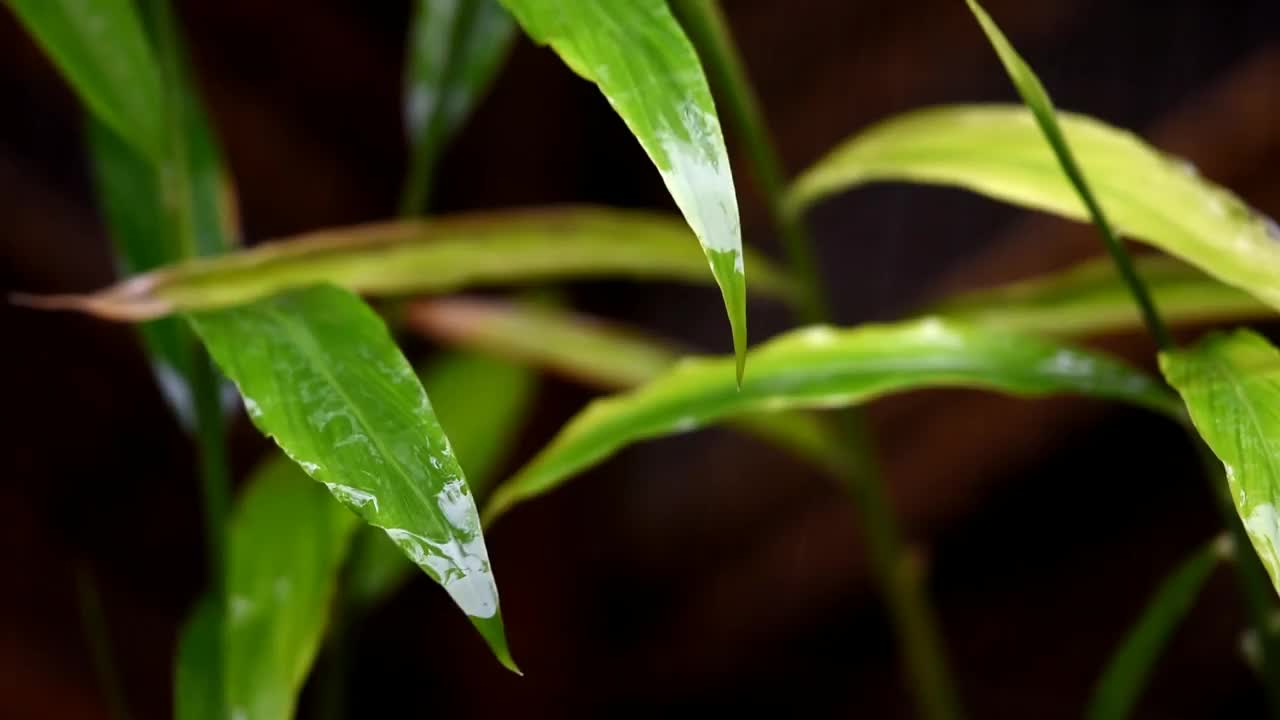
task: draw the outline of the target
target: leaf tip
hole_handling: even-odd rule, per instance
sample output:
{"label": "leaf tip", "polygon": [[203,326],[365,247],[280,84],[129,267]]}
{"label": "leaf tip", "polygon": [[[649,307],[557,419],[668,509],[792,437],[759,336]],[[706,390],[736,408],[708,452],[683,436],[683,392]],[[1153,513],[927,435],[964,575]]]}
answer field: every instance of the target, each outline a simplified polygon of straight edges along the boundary
{"label": "leaf tip", "polygon": [[515,662],[508,645],[501,613],[500,611],[491,617],[485,618],[474,616],[468,616],[474,627],[478,630],[493,654],[502,666],[519,676],[524,675]]}

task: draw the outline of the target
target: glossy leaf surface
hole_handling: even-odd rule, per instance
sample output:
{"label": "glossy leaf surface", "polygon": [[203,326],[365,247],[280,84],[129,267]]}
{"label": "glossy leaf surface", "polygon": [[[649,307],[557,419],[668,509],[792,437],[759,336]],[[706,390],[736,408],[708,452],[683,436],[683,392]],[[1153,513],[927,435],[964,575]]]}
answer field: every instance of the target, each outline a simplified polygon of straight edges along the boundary
{"label": "glossy leaf surface", "polygon": [[1093,692],[1086,715],[1089,720],[1122,720],[1129,717],[1161,653],[1193,606],[1203,587],[1220,561],[1229,556],[1229,543],[1225,536],[1200,549],[1178,567],[1157,589],[1143,613],[1109,662]]}
{"label": "glossy leaf surface", "polygon": [[407,556],[447,590],[504,663],[513,668],[503,632],[496,587],[469,487],[420,382],[377,316],[352,293],[332,286],[315,286],[235,308],[190,314],[191,322],[222,370],[239,386],[248,413],[260,430],[274,438],[281,448],[313,478],[327,485],[332,495],[372,526],[382,528]]}
{"label": "glossy leaf surface", "polygon": [[843,331],[821,325],[789,332],[751,351],[752,372],[739,390],[735,386],[732,364],[719,358],[690,358],[654,381],[628,393],[596,401],[572,419],[536,458],[496,491],[485,512],[490,518],[520,501],[542,494],[629,444],[646,439],[692,430],[737,414],[795,408],[827,408],[853,405],[890,393],[930,387],[976,387],[1029,396],[1071,392],[1121,400],[1176,414],[1178,401],[1145,374],[1104,356],[1024,336],[927,318],[895,324],[864,326]]}
{"label": "glossy leaf surface", "polygon": [[[483,498],[496,478],[532,403],[537,384],[534,372],[528,368],[494,357],[466,352],[448,352],[433,360],[420,370],[419,376],[431,399],[434,410],[449,438],[459,463],[475,496]],[[367,607],[390,595],[408,578],[411,567],[397,547],[381,533],[362,530],[353,550],[345,590],[352,605]]]}
{"label": "glossy leaf surface", "polygon": [[404,78],[404,119],[411,155],[409,171],[401,204],[402,215],[418,215],[428,200],[431,181],[440,153],[457,132],[470,111],[487,89],[506,55],[514,35],[515,26],[511,17],[496,0],[417,0],[409,41]]}
{"label": "glossy leaf surface", "polygon": [[229,529],[228,602],[224,633],[224,673],[229,716],[271,720],[287,720],[293,717],[296,700],[325,633],[339,569],[359,519],[308,478],[298,466],[283,456],[273,456],[255,472],[238,504]]}
{"label": "glossy leaf surface", "polygon": [[93,115],[144,156],[160,159],[166,142],[163,122],[161,78],[156,60],[133,0],[8,0],[8,5],[54,63]]}
{"label": "glossy leaf surface", "polygon": [[[1011,105],[945,106],[908,113],[881,123],[840,146],[797,180],[789,195],[790,206],[796,211],[827,195],[870,182],[897,181],[956,186],[1017,204],[1087,222],[1089,216],[1027,108]],[[1198,175],[1189,164],[1153,149],[1136,136],[1081,115],[1057,113],[1062,131],[1100,203],[1120,234],[1149,243],[1193,265],[1226,284],[1243,289],[1273,307],[1280,307],[1280,236],[1273,223],[1226,190]]]}
{"label": "glossy leaf surface", "polygon": [[[200,260],[144,274],[91,295],[16,298],[40,307],[74,309],[113,319],[143,321],[174,312],[228,307],[291,289],[326,282],[373,295],[448,292],[475,285],[510,284],[589,278],[618,277],[698,283],[706,282],[705,264],[681,222],[663,214],[583,207],[479,213],[425,221],[401,221],[321,231],[219,257]],[[753,255],[753,289],[784,297],[789,291],[783,275]]]}
{"label": "glossy leaf surface", "polygon": [[[602,320],[551,306],[457,298],[414,302],[406,311],[405,320],[410,327],[434,339],[523,362],[540,369],[549,370],[591,386],[614,390],[629,388],[650,381],[671,368],[680,357],[675,347]],[[844,461],[839,442],[815,416],[796,412],[749,414],[729,420],[728,424],[787,451],[823,469],[836,470]]]}
{"label": "glossy leaf surface", "polygon": [[1265,339],[1252,331],[1240,330],[1227,334],[1215,333],[1206,337],[1193,347],[1160,353],[1160,366],[1167,380],[1181,394],[1196,430],[1223,464],[1233,501],[1255,550],[1275,585],[1280,591],[1280,468],[1280,352]]}
{"label": "glossy leaf surface", "polygon": [[719,121],[698,55],[664,0],[629,0],[625,2],[601,2],[597,0],[502,0],[529,36],[541,44],[550,46],[575,73],[596,84],[657,166],[672,197],[702,245],[722,293],[731,324],[740,369],[746,346],[745,276],[738,208],[734,184]]}
{"label": "glossy leaf surface", "polygon": [[[929,309],[931,313],[986,326],[1031,333],[1074,335],[1141,329],[1143,320],[1109,258],[1100,258],[1084,262],[1060,272],[990,289],[974,291],[949,298]],[[1258,318],[1275,314],[1273,309],[1247,293],[1214,280],[1195,268],[1169,257],[1148,255],[1135,259],[1135,266],[1168,324],[1173,325]]]}

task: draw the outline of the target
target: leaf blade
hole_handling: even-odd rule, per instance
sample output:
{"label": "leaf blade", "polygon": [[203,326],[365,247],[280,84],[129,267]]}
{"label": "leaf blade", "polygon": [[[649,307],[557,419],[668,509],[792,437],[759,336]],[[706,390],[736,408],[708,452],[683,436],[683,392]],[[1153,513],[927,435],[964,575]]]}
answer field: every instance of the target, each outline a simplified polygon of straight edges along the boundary
{"label": "leaf blade", "polygon": [[490,520],[516,503],[543,493],[632,442],[695,429],[727,417],[753,411],[847,406],[895,391],[931,387],[974,387],[1031,396],[1062,392],[1078,392],[1136,403],[1169,414],[1177,414],[1177,401],[1146,375],[1104,356],[1024,336],[970,327],[932,317],[895,324],[863,326],[845,331],[819,326],[792,331],[752,350],[753,373],[738,391],[723,359],[690,358],[655,381],[633,391],[594,402],[568,422],[544,450],[495,492],[484,513]]}
{"label": "leaf blade", "polygon": [[575,73],[596,84],[656,165],[672,197],[698,238],[721,291],[730,322],[736,355],[741,367],[746,347],[745,267],[736,192],[720,125],[705,75],[695,50],[664,0],[632,0],[628,2],[598,2],[594,0],[566,0],[552,4],[538,0],[501,0],[531,38],[540,44],[550,46]]}
{"label": "leaf blade", "polygon": [[1246,330],[1210,334],[1194,346],[1160,353],[1159,360],[1163,375],[1183,399],[1195,429],[1223,464],[1232,500],[1247,533],[1275,588],[1280,591],[1280,468],[1280,412],[1280,352],[1259,334]]}
{"label": "leaf blade", "polygon": [[[465,214],[443,219],[398,221],[319,231],[219,257],[192,261],[138,276],[90,295],[13,297],[32,306],[81,311],[109,319],[136,321],[162,317],[175,312],[220,308],[255,300],[277,292],[327,282],[370,295],[442,293],[483,284],[524,284],[554,280],[617,277],[696,283],[706,282],[705,264],[700,252],[690,244],[687,227],[665,214],[580,206]],[[785,298],[791,293],[789,280],[757,254],[751,254],[754,290]]]}
{"label": "leaf blade", "polygon": [[340,501],[368,523],[381,528],[420,567],[447,590],[504,665],[514,669],[505,640],[497,591],[471,493],[423,388],[378,317],[354,295],[333,286],[317,286],[230,309],[190,314],[188,318],[221,368],[238,385],[253,422]]}

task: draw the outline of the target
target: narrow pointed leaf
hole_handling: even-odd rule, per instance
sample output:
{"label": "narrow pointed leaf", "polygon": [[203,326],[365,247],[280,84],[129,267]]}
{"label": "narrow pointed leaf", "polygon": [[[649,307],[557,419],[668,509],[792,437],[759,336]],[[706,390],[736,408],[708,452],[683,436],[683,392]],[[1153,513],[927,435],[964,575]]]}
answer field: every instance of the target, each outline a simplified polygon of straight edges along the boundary
{"label": "narrow pointed leaf", "polygon": [[502,0],[529,36],[538,43],[550,46],[575,73],[596,84],[659,169],[667,188],[702,245],[722,293],[731,324],[740,373],[746,347],[745,279],[739,216],[733,180],[718,116],[697,54],[664,0],[629,0],[625,2],[601,2],[597,0]]}
{"label": "narrow pointed leaf", "polygon": [[159,159],[166,141],[163,126],[161,78],[155,58],[133,0],[8,0],[7,4],[56,65],[91,113],[144,156]]}
{"label": "narrow pointed leaf", "polygon": [[[326,282],[371,295],[442,293],[479,285],[535,283],[556,280],[619,277],[697,283],[706,282],[705,263],[682,224],[667,215],[584,207],[480,213],[426,221],[400,221],[320,231],[220,257],[199,260],[140,275],[94,294],[69,296],[15,296],[15,300],[39,307],[77,310],[112,319],[136,321],[157,318],[174,312],[220,308],[260,299],[285,290]],[[790,293],[786,279],[757,256],[753,256],[753,289],[783,297]]]}
{"label": "narrow pointed leaf", "polygon": [[596,401],[572,419],[539,455],[496,491],[485,512],[491,518],[518,502],[548,491],[630,443],[691,430],[743,413],[799,408],[827,408],[854,405],[890,393],[930,387],[976,387],[1029,396],[1072,392],[1126,401],[1176,415],[1178,401],[1147,375],[1105,356],[1030,337],[926,318],[894,324],[864,326],[843,331],[819,325],[790,332],[758,347],[751,354],[752,372],[737,390],[731,362],[715,358],[690,358],[654,381],[628,393]]}
{"label": "narrow pointed leaf", "polygon": [[239,502],[229,530],[230,547],[227,584],[228,602],[224,630],[224,671],[229,716],[271,720],[292,719],[297,698],[325,632],[339,569],[359,519],[315,483],[294,463],[282,456],[274,456],[256,471]]}
{"label": "narrow pointed leaf", "polygon": [[[796,180],[789,194],[789,205],[795,212],[827,195],[870,182],[895,181],[957,186],[1001,200],[1087,222],[1089,214],[1060,167],[1029,110],[1017,105],[965,105],[927,109],[892,118],[847,141]],[[1120,234],[1159,247],[1226,284],[1244,290],[1274,308],[1280,307],[1280,237],[1273,223],[1225,189],[1198,175],[1188,163],[1159,152],[1131,134],[1082,115],[1057,113],[1063,133],[1105,212]]]}
{"label": "narrow pointed leaf", "polygon": [[1160,353],[1160,366],[1167,380],[1181,394],[1196,430],[1224,465],[1233,501],[1253,546],[1276,587],[1280,591],[1280,475],[1280,353],[1266,339],[1251,331],[1239,330],[1228,334],[1216,333],[1206,337],[1193,347]]}
{"label": "narrow pointed leaf", "polygon": [[[931,313],[990,327],[1041,334],[1078,335],[1140,329],[1143,322],[1129,292],[1118,276],[1110,259],[1100,258],[1084,262],[1060,272],[994,288],[975,291],[951,297],[928,309]],[[1275,310],[1247,293],[1213,279],[1191,266],[1168,257],[1151,255],[1135,258],[1135,265],[1167,323],[1173,325],[1260,318],[1273,315]]]}
{"label": "narrow pointed leaf", "polygon": [[[406,312],[406,323],[412,328],[440,341],[521,361],[541,369],[550,370],[592,386],[614,390],[637,386],[656,378],[675,365],[680,356],[676,347],[594,318],[549,306],[526,303],[517,304],[457,298],[415,302]],[[748,414],[728,420],[729,424],[826,470],[839,470],[846,461],[840,443],[823,423],[808,413]]]}
{"label": "narrow pointed leaf", "polygon": [[1109,662],[1093,692],[1086,715],[1089,720],[1122,720],[1129,717],[1162,651],[1192,608],[1203,587],[1221,560],[1229,556],[1229,542],[1225,536],[1200,549],[1178,567],[1157,589],[1141,616]]}
{"label": "narrow pointed leaf", "polygon": [[418,215],[429,199],[431,181],[439,155],[459,129],[472,108],[488,89],[510,47],[515,27],[513,20],[496,0],[417,0],[406,61],[404,89],[406,130],[411,150],[410,167],[401,206],[403,215]]}
{"label": "narrow pointed leaf", "polygon": [[312,477],[326,485],[332,494],[369,524],[383,529],[404,553],[447,590],[504,664],[513,667],[504,637],[496,587],[470,490],[423,388],[379,318],[353,294],[332,286],[315,286],[235,308],[191,314],[189,319],[220,367],[238,385],[251,419]]}
{"label": "narrow pointed leaf", "polygon": [[[449,439],[474,495],[482,499],[486,495],[510,449],[532,403],[536,386],[536,375],[528,368],[489,356],[465,352],[448,352],[427,364],[418,374],[430,397],[437,416]],[[411,566],[397,547],[382,533],[361,531],[353,549],[345,590],[351,605],[367,608],[390,595],[409,577]]]}

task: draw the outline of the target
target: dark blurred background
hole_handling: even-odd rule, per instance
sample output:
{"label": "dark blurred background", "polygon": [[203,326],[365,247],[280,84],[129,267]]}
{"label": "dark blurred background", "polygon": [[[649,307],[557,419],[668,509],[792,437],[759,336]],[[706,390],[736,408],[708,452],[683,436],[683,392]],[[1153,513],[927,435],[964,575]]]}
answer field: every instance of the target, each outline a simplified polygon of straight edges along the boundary
{"label": "dark blurred background", "polygon": [[[489,535],[511,638],[526,678],[503,672],[440,590],[421,577],[358,632],[352,692],[365,717],[628,717],[678,709],[886,718],[913,717],[882,607],[870,586],[858,523],[842,492],[829,481],[740,436],[712,431],[640,445],[504,520]],[[870,409],[904,529],[924,552],[965,703],[974,718],[1076,718],[1097,673],[1159,579],[1217,528],[1193,452],[1178,429],[1145,413],[1086,400],[1017,401],[969,392],[936,390],[878,402]],[[175,633],[201,588],[203,572],[193,450],[169,417],[130,328],[67,314],[41,314],[0,303],[0,395],[3,399],[0,626],[0,715],[17,718],[106,717],[77,610],[73,570],[86,566],[100,586],[128,701],[141,718],[168,716]],[[248,240],[392,216],[405,159],[398,86],[409,2],[194,0],[178,3],[205,96],[237,182]],[[1049,86],[1060,106],[1139,131],[1272,215],[1280,214],[1280,17],[1276,0],[990,0],[985,4]],[[960,0],[728,0],[725,5],[790,170],[801,169],[847,135],[887,115],[937,102],[1013,100],[1013,91]],[[897,317],[945,292],[1057,268],[1100,251],[1091,230],[948,190],[879,186],[831,199],[811,214],[842,323]],[[568,72],[552,54],[521,39],[492,91],[439,168],[438,211],[563,202],[671,208],[658,175],[597,91]],[[109,246],[89,191],[77,103],[6,11],[0,33],[0,290],[86,291],[113,280]],[[1235,718],[1261,714],[1261,694],[1238,649],[1244,620],[1228,573],[1218,573],[1158,667],[1139,718]],[[710,289],[596,282],[572,288],[576,307],[635,323],[712,351],[729,349],[722,307]],[[521,462],[591,395],[549,377],[512,461]],[[747,241],[775,253],[776,242],[730,131]],[[243,474],[267,447],[241,417],[233,432],[235,465]],[[762,302],[751,308],[755,341],[788,327],[783,309]],[[1150,368],[1151,345],[1140,336],[1117,335],[1098,342]]]}

